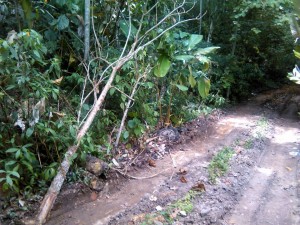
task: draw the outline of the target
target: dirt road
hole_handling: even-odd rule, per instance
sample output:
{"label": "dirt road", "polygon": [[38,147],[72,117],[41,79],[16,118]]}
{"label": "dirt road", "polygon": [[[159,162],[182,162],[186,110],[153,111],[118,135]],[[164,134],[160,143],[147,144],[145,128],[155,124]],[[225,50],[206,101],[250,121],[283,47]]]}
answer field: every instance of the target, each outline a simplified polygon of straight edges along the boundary
{"label": "dirt road", "polygon": [[299,202],[297,186],[297,171],[299,174],[297,163],[297,158],[296,154],[299,154],[300,144],[300,134],[299,126],[297,127],[295,123],[280,119],[274,120],[274,133],[261,158],[252,171],[251,178],[243,193],[241,198],[230,214],[225,217],[229,224],[249,224],[253,225],[258,224],[287,225],[296,224],[300,224],[299,215]]}
{"label": "dirt road", "polygon": [[[208,224],[265,225],[269,224],[288,225],[300,224],[300,191],[299,186],[300,178],[299,169],[300,147],[300,124],[297,118],[297,111],[300,107],[300,91],[298,87],[292,90],[285,89],[275,92],[271,92],[258,96],[245,104],[231,109],[217,121],[213,121],[209,123],[198,123],[202,133],[185,144],[173,146],[171,153],[156,161],[156,167],[148,167],[142,170],[131,171],[129,175],[136,177],[127,181],[111,181],[100,195],[87,203],[82,204],[77,198],[60,199],[47,224],[51,225],[66,224],[96,225],[105,224],[185,224]],[[221,176],[217,173],[212,180],[212,159],[225,149],[230,149],[230,158],[227,172]]]}

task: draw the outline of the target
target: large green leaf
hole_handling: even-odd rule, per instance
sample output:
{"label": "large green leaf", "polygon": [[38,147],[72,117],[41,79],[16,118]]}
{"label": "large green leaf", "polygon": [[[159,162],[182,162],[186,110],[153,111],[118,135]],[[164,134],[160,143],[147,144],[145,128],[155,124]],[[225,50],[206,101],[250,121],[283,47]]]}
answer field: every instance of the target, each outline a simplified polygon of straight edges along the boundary
{"label": "large green leaf", "polygon": [[202,98],[206,98],[208,96],[210,88],[210,80],[204,77],[201,77],[198,83],[198,89],[199,93]]}
{"label": "large green leaf", "polygon": [[174,57],[174,59],[183,61],[184,62],[188,61],[195,58],[193,55],[178,55]]}
{"label": "large green leaf", "polygon": [[204,64],[206,63],[210,63],[210,59],[207,57],[202,55],[198,55],[197,57],[196,55],[196,59],[198,59],[198,61]]}
{"label": "large green leaf", "polygon": [[189,66],[188,65],[190,74],[189,77],[189,83],[193,89],[195,87],[197,83],[193,75],[193,72],[191,67]]}
{"label": "large green leaf", "polygon": [[30,137],[33,133],[34,131],[35,130],[31,127],[27,129],[26,132],[26,137]]}
{"label": "large green leaf", "polygon": [[154,69],[154,74],[158,77],[162,77],[166,76],[166,75],[168,72],[171,65],[171,63],[167,56],[161,56],[159,59],[157,64]]}
{"label": "large green leaf", "polygon": [[6,150],[6,153],[13,153],[19,150],[19,148],[8,148],[10,149]]}
{"label": "large green leaf", "polygon": [[20,176],[18,172],[14,171],[11,171],[8,173],[18,178],[20,178]]}
{"label": "large green leaf", "polygon": [[69,25],[69,20],[65,15],[61,15],[57,20],[57,26],[58,30],[62,30],[68,27]]}
{"label": "large green leaf", "polygon": [[203,37],[203,35],[192,34],[189,39],[188,50],[192,50],[196,45],[202,41]]}
{"label": "large green leaf", "polygon": [[300,59],[300,52],[294,50],[294,53],[296,57]]}
{"label": "large green leaf", "polygon": [[206,48],[199,48],[195,53],[195,55],[205,55],[211,53],[216,50],[220,48],[221,47],[208,47]]}
{"label": "large green leaf", "polygon": [[[119,26],[123,34],[124,34],[127,38],[129,34],[130,36],[130,40],[133,40],[135,36],[137,33],[137,28],[132,24],[131,23],[131,28],[129,22],[125,20],[120,20],[119,22]],[[130,35],[129,33],[130,31]]]}
{"label": "large green leaf", "polygon": [[176,86],[179,90],[183,91],[187,91],[188,89],[189,88],[183,85],[176,84]]}

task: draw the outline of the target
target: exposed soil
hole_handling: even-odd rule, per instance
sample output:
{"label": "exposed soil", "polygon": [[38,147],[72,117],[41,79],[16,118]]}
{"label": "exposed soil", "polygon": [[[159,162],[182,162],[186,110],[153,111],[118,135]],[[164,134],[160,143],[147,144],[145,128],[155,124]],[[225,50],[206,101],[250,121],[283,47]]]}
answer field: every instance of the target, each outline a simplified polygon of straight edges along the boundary
{"label": "exposed soil", "polygon": [[[211,117],[201,117],[187,124],[176,133],[169,140],[155,139],[149,142],[143,153],[139,155],[134,165],[129,168],[125,177],[114,170],[108,174],[109,179],[104,183],[101,193],[94,192],[82,185],[66,186],[59,197],[52,212],[47,224],[52,225],[69,225],[78,224],[82,225],[119,224],[185,224],[226,224],[249,225],[258,224],[287,225],[300,224],[300,124],[298,114],[300,110],[300,85],[288,86],[276,91],[271,91],[254,97],[244,104],[231,108],[225,112],[215,112]],[[213,182],[209,175],[209,165],[213,157],[225,147],[230,147],[234,153],[229,163],[229,170]],[[192,206],[191,210],[182,210],[180,199],[186,199],[191,196],[186,203]]]}

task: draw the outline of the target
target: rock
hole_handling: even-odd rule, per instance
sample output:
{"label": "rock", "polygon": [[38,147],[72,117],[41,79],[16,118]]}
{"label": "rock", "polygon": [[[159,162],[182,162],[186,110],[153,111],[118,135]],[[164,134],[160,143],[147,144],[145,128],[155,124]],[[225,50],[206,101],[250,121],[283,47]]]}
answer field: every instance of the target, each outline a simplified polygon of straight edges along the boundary
{"label": "rock", "polygon": [[162,207],[158,205],[157,207],[156,205],[156,210],[158,211],[162,211],[164,209]]}
{"label": "rock", "polygon": [[171,141],[176,141],[178,140],[180,135],[177,129],[176,129],[172,127],[166,127],[168,128],[164,128],[158,131],[159,139]]}
{"label": "rock", "polygon": [[107,171],[109,168],[107,163],[96,157],[88,155],[86,158],[86,170],[97,176],[99,176]]}
{"label": "rock", "polygon": [[157,220],[153,220],[153,224],[156,225],[165,225],[163,223]]}
{"label": "rock", "polygon": [[211,208],[209,207],[204,207],[200,210],[200,214],[202,217],[207,215],[211,210]]}
{"label": "rock", "polygon": [[179,212],[181,216],[186,217],[187,215],[188,214],[184,211],[181,211]]}
{"label": "rock", "polygon": [[89,188],[95,191],[102,191],[105,186],[105,181],[103,179],[99,178],[95,175],[90,172],[86,171],[85,170],[82,174],[83,177],[84,175],[84,180],[85,178],[88,182],[88,184]]}

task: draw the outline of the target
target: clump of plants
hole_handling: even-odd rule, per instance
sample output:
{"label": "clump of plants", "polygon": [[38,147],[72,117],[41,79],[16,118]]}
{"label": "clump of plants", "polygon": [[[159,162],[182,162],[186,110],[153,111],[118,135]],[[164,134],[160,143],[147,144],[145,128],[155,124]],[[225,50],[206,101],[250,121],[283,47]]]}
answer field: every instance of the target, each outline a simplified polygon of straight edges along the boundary
{"label": "clump of plants", "polygon": [[225,147],[217,153],[212,159],[209,165],[208,171],[209,173],[209,178],[211,182],[215,183],[217,178],[223,176],[228,170],[229,166],[229,162],[232,157],[234,153],[234,150],[230,147]]}
{"label": "clump of plants", "polygon": [[139,224],[146,225],[154,224],[154,221],[158,221],[157,220],[165,222],[168,224],[173,224],[176,219],[179,215],[179,214],[183,212],[187,214],[193,211],[194,206],[192,201],[198,193],[195,191],[190,190],[184,197],[178,200],[170,205],[164,210],[160,212],[156,212],[145,215],[143,221]]}

